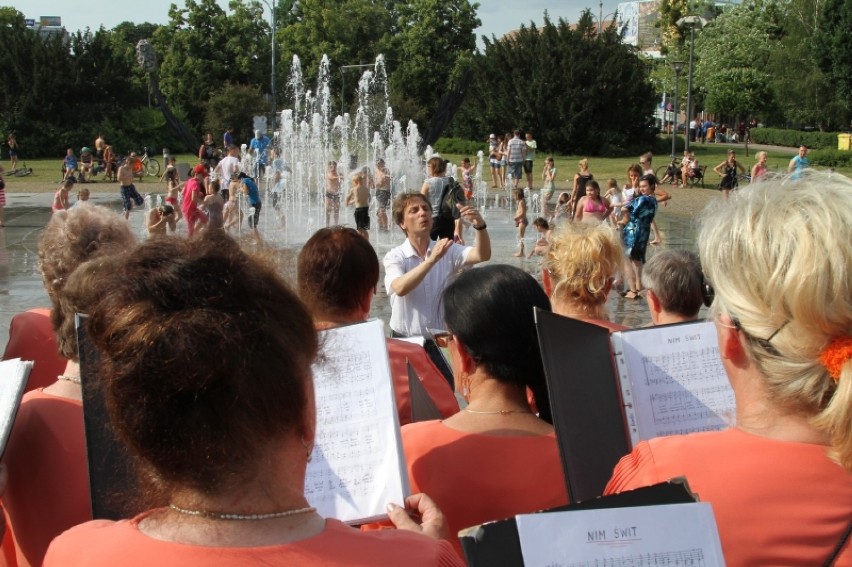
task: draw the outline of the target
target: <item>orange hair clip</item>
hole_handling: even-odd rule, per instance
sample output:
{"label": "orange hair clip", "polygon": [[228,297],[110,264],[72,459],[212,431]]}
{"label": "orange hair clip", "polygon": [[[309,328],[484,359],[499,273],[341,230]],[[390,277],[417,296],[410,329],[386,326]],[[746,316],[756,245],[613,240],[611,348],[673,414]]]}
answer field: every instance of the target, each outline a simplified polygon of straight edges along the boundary
{"label": "orange hair clip", "polygon": [[845,336],[834,338],[822,351],[820,357],[821,362],[835,382],[839,381],[842,368],[847,361],[852,357],[852,337]]}

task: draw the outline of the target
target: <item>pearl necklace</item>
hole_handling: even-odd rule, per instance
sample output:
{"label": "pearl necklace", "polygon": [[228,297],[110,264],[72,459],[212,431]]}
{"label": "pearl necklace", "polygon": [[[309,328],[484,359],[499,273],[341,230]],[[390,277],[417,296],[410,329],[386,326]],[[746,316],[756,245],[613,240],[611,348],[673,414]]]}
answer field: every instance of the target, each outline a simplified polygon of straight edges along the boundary
{"label": "pearl necklace", "polygon": [[58,375],[57,378],[59,380],[71,382],[77,384],[81,384],[81,378],[78,376],[74,376]]}
{"label": "pearl necklace", "polygon": [[502,415],[531,413],[529,410],[509,410],[487,411],[481,411],[473,410],[468,408],[464,408],[464,411],[474,414],[487,415]]}
{"label": "pearl necklace", "polygon": [[315,512],[317,510],[313,507],[307,507],[277,512],[257,514],[245,514],[225,513],[197,510],[191,510],[182,508],[174,504],[169,504],[169,508],[179,513],[186,515],[211,519],[218,520],[254,521],[287,517]]}

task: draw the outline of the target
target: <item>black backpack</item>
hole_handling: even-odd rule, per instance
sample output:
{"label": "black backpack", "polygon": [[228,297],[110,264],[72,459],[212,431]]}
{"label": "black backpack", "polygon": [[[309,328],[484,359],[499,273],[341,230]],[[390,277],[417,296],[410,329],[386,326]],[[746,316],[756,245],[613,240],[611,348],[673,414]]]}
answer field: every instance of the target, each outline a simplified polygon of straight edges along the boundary
{"label": "black backpack", "polygon": [[466,200],[464,191],[460,184],[452,177],[448,177],[448,183],[444,185],[439,203],[439,210],[433,216],[434,221],[430,235],[431,239],[436,240],[442,238],[453,238],[455,229],[455,221],[459,218],[460,214],[456,204],[466,205]]}

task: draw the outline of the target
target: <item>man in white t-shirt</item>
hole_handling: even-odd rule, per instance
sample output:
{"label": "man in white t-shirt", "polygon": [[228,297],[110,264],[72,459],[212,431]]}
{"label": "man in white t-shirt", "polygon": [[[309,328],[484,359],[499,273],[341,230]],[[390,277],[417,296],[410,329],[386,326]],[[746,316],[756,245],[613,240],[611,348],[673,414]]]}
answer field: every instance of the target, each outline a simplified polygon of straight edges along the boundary
{"label": "man in white t-shirt", "polygon": [[240,161],[238,148],[232,144],[226,148],[227,155],[215,166],[215,172],[220,182],[220,189],[223,199],[228,200],[231,191],[237,189],[238,185],[238,181],[237,177],[240,170]]}
{"label": "man in white t-shirt", "polygon": [[393,221],[403,230],[407,237],[404,243],[388,252],[383,261],[385,269],[385,285],[391,304],[392,311],[390,325],[393,337],[422,336],[430,329],[444,329],[442,295],[451,277],[465,267],[489,260],[491,256],[491,246],[486,224],[476,208],[469,206],[460,206],[460,217],[472,224],[475,234],[474,246],[463,246],[446,238],[434,241],[429,238],[432,225],[432,208],[427,198],[419,193],[404,193],[395,200],[393,206]]}

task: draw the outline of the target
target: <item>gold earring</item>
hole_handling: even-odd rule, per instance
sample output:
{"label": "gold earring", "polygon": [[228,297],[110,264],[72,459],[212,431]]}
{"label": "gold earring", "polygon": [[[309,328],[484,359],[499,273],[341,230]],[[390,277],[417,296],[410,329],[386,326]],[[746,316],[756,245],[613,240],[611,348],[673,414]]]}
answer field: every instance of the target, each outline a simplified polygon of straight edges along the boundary
{"label": "gold earring", "polygon": [[466,373],[462,373],[460,379],[461,377],[461,387],[462,385],[461,392],[462,396],[466,399],[469,394],[469,375]]}
{"label": "gold earring", "polygon": [[307,443],[303,436],[302,436],[301,441],[301,442],[306,450],[307,454],[307,462],[311,462],[312,460],[312,453],[313,447]]}

